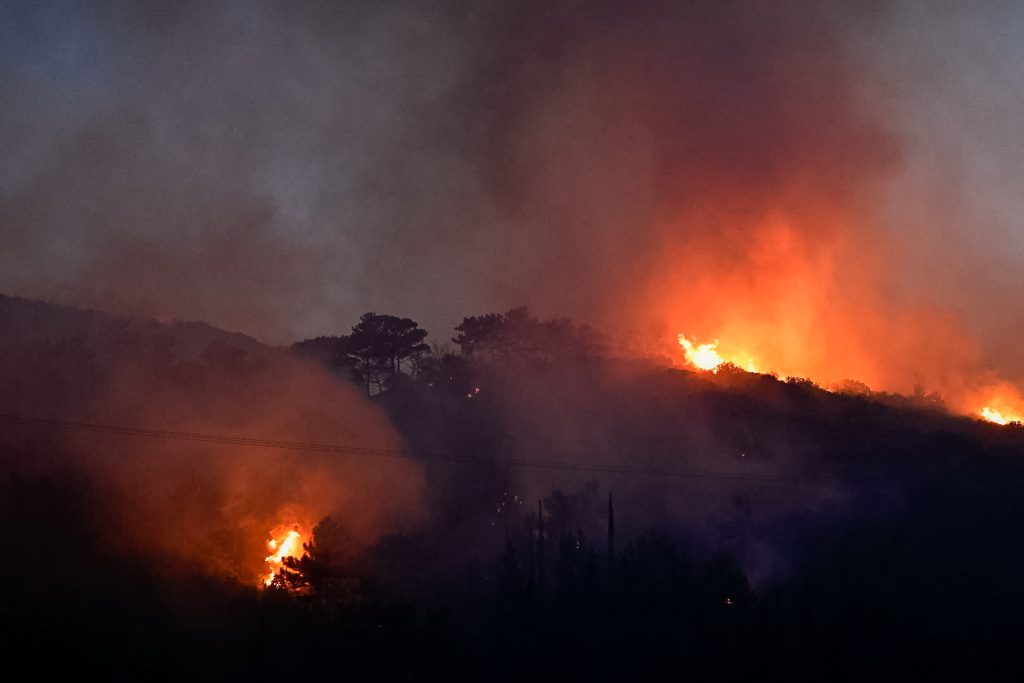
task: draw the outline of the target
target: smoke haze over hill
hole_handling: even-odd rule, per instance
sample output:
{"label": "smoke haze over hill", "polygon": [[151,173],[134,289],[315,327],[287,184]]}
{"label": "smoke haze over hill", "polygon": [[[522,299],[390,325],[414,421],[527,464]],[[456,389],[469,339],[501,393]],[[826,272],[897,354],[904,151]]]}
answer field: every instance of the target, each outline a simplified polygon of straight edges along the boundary
{"label": "smoke haze over hill", "polygon": [[[948,391],[955,383],[932,362],[942,358],[955,374],[981,368],[1018,380],[1024,360],[1004,344],[1022,322],[979,304],[1008,297],[1022,267],[1018,101],[1020,7],[995,3],[968,18],[955,5],[790,3],[771,9],[741,3],[557,4],[356,3],[337,8],[315,3],[220,5],[147,3],[51,4],[10,2],[4,5],[0,139],[8,151],[0,167],[0,211],[4,259],[0,287],[13,293],[148,315],[204,320],[276,342],[343,329],[364,309],[402,310],[433,327],[450,327],[462,313],[527,304],[545,313],[573,315],[627,333],[672,335],[680,330],[755,347],[781,372],[853,377],[905,391],[917,381]],[[935,355],[926,341],[938,336],[946,341]]]}
{"label": "smoke haze over hill", "polygon": [[356,680],[914,680],[935,671],[973,681],[998,666],[1024,671],[1021,636],[1024,511],[1024,308],[1024,3],[905,0],[649,0],[128,1],[0,0],[0,512],[14,538],[0,573],[0,610],[13,628],[0,641],[39,678],[64,667],[102,679],[300,679],[343,675]]}

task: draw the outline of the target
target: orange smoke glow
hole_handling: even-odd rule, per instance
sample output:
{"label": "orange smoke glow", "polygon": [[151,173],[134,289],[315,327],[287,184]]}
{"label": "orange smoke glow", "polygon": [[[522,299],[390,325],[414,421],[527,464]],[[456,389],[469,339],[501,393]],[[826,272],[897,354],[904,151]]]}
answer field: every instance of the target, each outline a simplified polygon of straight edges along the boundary
{"label": "orange smoke glow", "polygon": [[641,339],[657,320],[657,341],[643,349],[657,348],[673,357],[682,355],[688,368],[716,373],[726,364],[755,373],[808,378],[822,387],[839,386],[852,380],[875,391],[913,396],[919,391],[937,395],[952,412],[1006,424],[1024,417],[1024,400],[1014,383],[994,375],[994,368],[985,367],[984,350],[959,312],[927,304],[903,288],[889,260],[902,247],[863,225],[846,207],[823,203],[791,203],[787,209],[750,212],[698,207],[665,221],[665,244],[643,281],[638,299],[651,303],[641,311],[633,328]]}
{"label": "orange smoke glow", "polygon": [[275,577],[282,567],[286,557],[300,557],[303,553],[303,536],[297,524],[289,528],[287,525],[280,525],[269,532],[270,537],[266,545],[271,554],[265,558],[266,574],[263,580],[263,586],[270,586]]}
{"label": "orange smoke glow", "polygon": [[[964,406],[965,411],[975,414],[985,420],[999,425],[1024,424],[1024,398],[1011,384],[999,381],[994,387],[989,387],[985,404],[979,410]],[[725,356],[719,350],[719,339],[704,343],[689,339],[685,334],[681,333],[677,335],[679,345],[683,350],[686,363],[699,370],[716,373],[727,363],[752,373],[760,372],[752,359],[747,355],[745,364],[741,361],[742,355]],[[976,406],[979,399],[975,397],[971,400]]]}
{"label": "orange smoke glow", "polygon": [[[671,333],[686,332],[675,338],[690,367],[713,371],[725,362],[752,372],[774,372],[780,375],[808,377],[826,383],[854,377],[877,387],[883,383],[871,363],[876,349],[861,340],[866,337],[876,338],[882,326],[877,321],[875,301],[856,300],[866,275],[846,272],[853,267],[870,268],[870,262],[845,258],[849,248],[840,229],[816,228],[840,223],[841,218],[822,214],[809,221],[777,215],[763,216],[720,215],[679,218],[679,227],[695,222],[723,226],[718,231],[677,230],[684,238],[658,255],[666,264],[654,270],[644,297],[660,309],[680,312],[664,320]],[[676,231],[675,222],[665,229]]]}
{"label": "orange smoke glow", "polygon": [[1000,381],[992,384],[972,399],[976,405],[984,406],[977,410],[976,414],[984,420],[1001,425],[1006,425],[1016,423],[1024,423],[1024,397],[1011,383]]}

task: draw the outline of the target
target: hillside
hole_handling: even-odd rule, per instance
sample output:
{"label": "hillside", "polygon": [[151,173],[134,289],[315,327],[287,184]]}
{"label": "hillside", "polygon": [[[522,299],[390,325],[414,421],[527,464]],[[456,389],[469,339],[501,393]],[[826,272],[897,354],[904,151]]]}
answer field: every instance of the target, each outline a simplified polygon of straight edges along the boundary
{"label": "hillside", "polygon": [[133,318],[0,294],[0,350],[10,353],[16,349],[41,344],[55,345],[73,340],[80,340],[99,348],[118,346],[129,340],[141,347],[156,343],[157,339],[174,341],[170,348],[175,360],[195,360],[214,342],[229,345],[247,353],[267,353],[269,347],[244,334],[222,330],[203,322],[172,321],[164,322],[151,319]]}
{"label": "hillside", "polygon": [[[506,671],[510,678],[560,664],[547,658],[545,644],[560,639],[573,662],[602,642],[611,648],[579,665],[596,680],[627,671],[664,672],[683,662],[706,675],[748,676],[768,665],[799,677],[841,666],[850,680],[927,656],[953,634],[959,647],[931,660],[936,667],[964,666],[990,648],[1010,658],[1015,627],[1007,616],[1024,604],[1018,573],[1024,554],[1015,539],[1024,534],[1024,430],[952,415],[923,397],[835,394],[808,383],[743,372],[697,373],[632,360],[589,357],[561,362],[474,364],[450,358],[444,374],[427,367],[371,400],[360,386],[290,353],[201,323],[162,324],[10,298],[0,299],[0,376],[4,413],[174,431],[171,436],[147,438],[10,423],[3,427],[4,516],[22,535],[41,540],[23,559],[35,570],[26,579],[13,564],[3,577],[12,616],[25,622],[24,652],[45,653],[53,628],[63,637],[87,627],[84,615],[102,612],[105,630],[136,643],[132,656],[94,649],[82,655],[102,669],[149,675],[153,661],[169,661],[180,675],[196,675],[195,658],[180,658],[181,643],[191,643],[221,676],[249,676],[253,662],[238,653],[257,648],[262,673],[282,674],[295,668],[269,662],[276,642],[289,641],[310,667],[347,665],[357,672],[378,670],[373,648],[396,647],[427,668],[462,652],[467,678],[483,675],[493,657],[527,653]],[[343,541],[346,596],[327,606],[309,595],[258,589],[266,532],[296,510],[305,532],[331,515]],[[249,444],[246,438],[311,443],[307,451]],[[316,625],[320,619],[347,619],[342,641]],[[641,663],[620,659],[612,641],[654,658]],[[236,442],[195,443],[188,435],[234,435]],[[136,633],[129,623],[140,612],[152,630]],[[60,611],[71,600],[89,607],[79,615]],[[609,534],[610,494],[614,495],[615,539]],[[56,626],[32,615],[62,613]],[[327,446],[355,448],[348,454],[321,452]],[[724,652],[742,653],[722,669]],[[696,640],[676,640],[677,628]]]}

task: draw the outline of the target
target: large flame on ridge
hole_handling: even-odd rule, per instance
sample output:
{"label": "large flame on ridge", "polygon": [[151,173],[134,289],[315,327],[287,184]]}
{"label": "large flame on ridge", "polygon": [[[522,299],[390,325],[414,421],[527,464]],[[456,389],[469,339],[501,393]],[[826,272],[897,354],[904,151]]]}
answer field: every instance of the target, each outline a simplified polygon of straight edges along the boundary
{"label": "large flame on ridge", "polygon": [[266,572],[263,581],[263,586],[270,586],[283,565],[285,557],[299,557],[304,553],[303,542],[303,537],[298,525],[279,525],[269,532],[270,537],[266,545],[271,554],[265,558]]}
{"label": "large flame on ridge", "polygon": [[[699,344],[695,338],[691,339],[681,332],[677,337],[679,346],[683,349],[686,363],[699,370],[716,373],[726,364],[745,369],[753,374],[759,372],[752,358],[747,355],[745,364],[740,361],[741,356],[737,355],[724,356],[720,351],[718,338]],[[1024,401],[1016,391],[1004,382],[1000,382],[996,388],[989,390],[995,392],[985,405],[971,414],[998,425],[1024,424]]]}
{"label": "large flame on ridge", "polygon": [[[661,251],[666,265],[644,285],[644,295],[663,309],[666,301],[685,314],[665,321],[680,334],[674,335],[688,368],[717,374],[727,364],[750,372],[808,378],[823,387],[838,386],[853,380],[877,391],[909,395],[920,386],[941,396],[952,412],[1002,425],[1024,420],[1024,397],[1010,378],[1000,377],[984,366],[980,346],[957,313],[920,304],[899,287],[888,266],[887,251],[880,251],[876,234],[850,222],[845,211],[831,211],[825,205],[757,216],[714,212],[687,214],[666,224],[680,239]],[[716,230],[676,230],[691,225],[716,225]]]}
{"label": "large flame on ridge", "polygon": [[1000,411],[989,406],[984,406],[978,413],[983,419],[1001,425],[1007,425],[1013,423],[1020,423],[1024,422],[1024,416],[1019,415],[1012,413]]}
{"label": "large flame on ridge", "polygon": [[758,372],[753,359],[748,356],[745,363],[739,361],[737,357],[725,358],[718,350],[719,343],[718,339],[705,343],[698,344],[695,338],[692,342],[685,334],[679,333],[678,342],[683,349],[687,363],[701,370],[717,372],[723,364],[728,363],[745,369],[749,372]]}

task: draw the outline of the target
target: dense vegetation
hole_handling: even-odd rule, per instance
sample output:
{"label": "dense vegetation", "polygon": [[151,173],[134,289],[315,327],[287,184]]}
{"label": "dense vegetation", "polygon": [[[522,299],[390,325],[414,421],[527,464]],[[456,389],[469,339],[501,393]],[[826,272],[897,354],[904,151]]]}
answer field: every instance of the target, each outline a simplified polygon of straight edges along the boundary
{"label": "dense vegetation", "polygon": [[[274,678],[317,674],[336,678],[509,680],[689,678],[699,680],[851,680],[1023,670],[1019,648],[1024,524],[1024,435],[1018,427],[1002,428],[946,414],[935,398],[825,392],[812,384],[735,371],[699,374],[611,357],[599,335],[570,321],[539,321],[524,310],[466,319],[453,336],[459,351],[428,353],[423,332],[408,319],[366,315],[349,336],[303,341],[288,353],[217,334],[193,349],[193,331],[93,317],[73,335],[54,321],[82,313],[31,305],[61,331],[45,343],[5,343],[0,360],[4,382],[24,393],[5,397],[3,411],[56,409],[100,382],[115,357],[158,368],[175,363],[174,348],[192,348],[188,373],[252,374],[266,354],[299,353],[351,380],[385,410],[426,473],[429,515],[419,527],[381,537],[365,554],[347,552],[345,520],[325,516],[301,557],[266,591],[195,571],[164,572],[147,555],[108,545],[103,529],[115,523],[101,485],[78,470],[53,433],[5,424],[1,508],[9,545],[0,587],[10,666],[43,673],[73,672],[115,678]],[[6,301],[3,313],[10,331],[28,303]]]}

